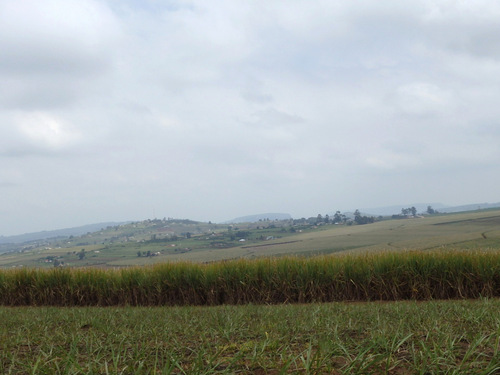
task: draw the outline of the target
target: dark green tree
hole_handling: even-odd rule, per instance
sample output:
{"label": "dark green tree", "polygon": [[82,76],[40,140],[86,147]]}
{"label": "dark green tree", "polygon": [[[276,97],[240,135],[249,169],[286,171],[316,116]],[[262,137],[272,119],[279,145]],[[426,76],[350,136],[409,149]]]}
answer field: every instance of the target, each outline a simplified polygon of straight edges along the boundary
{"label": "dark green tree", "polygon": [[362,225],[372,223],[376,220],[375,219],[374,217],[362,216],[359,211],[360,210],[356,210],[354,214],[355,217],[354,220],[358,225]]}
{"label": "dark green tree", "polygon": [[354,213],[354,221],[359,224],[359,221],[360,223],[362,217],[359,210],[357,208]]}

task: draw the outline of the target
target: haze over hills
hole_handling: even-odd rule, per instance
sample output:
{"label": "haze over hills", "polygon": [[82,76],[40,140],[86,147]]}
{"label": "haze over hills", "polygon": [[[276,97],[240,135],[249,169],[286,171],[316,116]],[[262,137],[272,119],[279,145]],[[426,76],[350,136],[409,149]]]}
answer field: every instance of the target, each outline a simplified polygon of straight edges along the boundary
{"label": "haze over hills", "polygon": [[416,208],[418,213],[425,213],[429,205],[434,209],[440,212],[445,213],[453,213],[458,212],[500,207],[500,202],[496,203],[477,203],[465,205],[455,206],[451,206],[440,203],[417,203],[402,205],[398,205],[382,207],[372,208],[361,208],[359,209],[363,214],[376,216],[381,215],[383,216],[399,214],[402,208],[412,207]]}
{"label": "haze over hills", "polygon": [[387,216],[380,219],[364,220],[365,216],[356,215],[355,220],[336,221],[332,218],[326,221],[326,216],[314,216],[289,220],[238,223],[234,225],[201,222],[184,219],[149,219],[116,226],[110,226],[96,232],[66,238],[62,237],[16,244],[0,244],[0,268],[31,267],[42,268],[65,267],[122,267],[148,265],[159,263],[184,261],[201,263],[244,258],[251,259],[261,257],[289,255],[310,256],[332,254],[342,252],[356,252],[441,249],[446,246],[453,250],[464,249],[500,249],[500,208],[486,209],[447,214],[406,215],[397,217]]}
{"label": "haze over hills", "polygon": [[397,205],[381,207],[369,208],[361,208],[359,209],[363,214],[371,216],[378,216],[380,215],[385,216],[389,216],[401,213],[401,209],[409,207],[415,207],[418,213],[422,213],[426,212],[428,206],[431,206],[432,208],[441,212],[444,212],[444,210],[447,206],[441,203],[412,203],[414,204]]}
{"label": "haze over hills", "polygon": [[500,202],[496,203],[481,203],[465,205],[449,207],[445,207],[441,209],[438,209],[440,212],[449,213],[478,210],[483,209],[495,208],[500,207]]}
{"label": "haze over hills", "polygon": [[77,236],[85,234],[89,232],[93,232],[98,231],[109,226],[115,226],[120,225],[127,222],[105,222],[103,223],[98,223],[86,225],[78,227],[60,229],[29,233],[11,236],[0,236],[0,244],[5,244],[10,243],[14,244],[32,241],[41,240],[52,238],[62,237]]}
{"label": "haze over hills", "polygon": [[[77,236],[98,231],[104,228],[118,226],[124,224],[131,223],[132,221],[124,222],[107,222],[91,224],[78,227],[60,229],[29,233],[19,235],[7,236],[0,236],[0,245],[7,244],[19,244],[27,242],[55,238],[66,238],[72,236]],[[373,216],[388,216],[401,213],[401,209],[414,206],[419,213],[425,213],[428,206],[442,213],[453,213],[457,212],[500,207],[500,202],[496,203],[479,203],[456,206],[450,206],[440,203],[426,203],[399,205],[371,208],[359,208],[360,212],[364,215]],[[220,223],[223,224],[246,223],[254,223],[259,221],[272,220],[270,221],[281,220],[289,220],[293,218],[289,213],[264,213],[239,217]],[[349,212],[342,212],[349,217],[353,215]],[[319,213],[313,213],[310,215],[314,216]],[[331,215],[335,214],[332,211]]]}
{"label": "haze over hills", "polygon": [[235,218],[224,222],[225,224],[238,223],[250,223],[267,220],[273,221],[276,220],[287,220],[292,219],[292,215],[285,213],[266,213],[262,214],[251,215]]}

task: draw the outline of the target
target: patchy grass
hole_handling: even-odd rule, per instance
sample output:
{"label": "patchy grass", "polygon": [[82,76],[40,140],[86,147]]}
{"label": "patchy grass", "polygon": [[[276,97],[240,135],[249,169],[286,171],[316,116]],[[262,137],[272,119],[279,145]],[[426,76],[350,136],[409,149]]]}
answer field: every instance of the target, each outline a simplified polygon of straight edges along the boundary
{"label": "patchy grass", "polygon": [[350,303],[262,306],[170,307],[71,308],[35,307],[0,308],[0,372],[6,374],[285,374],[426,374],[437,373],[460,374],[494,374],[500,372],[500,314],[500,300],[481,299],[476,301],[451,301],[368,303]]}

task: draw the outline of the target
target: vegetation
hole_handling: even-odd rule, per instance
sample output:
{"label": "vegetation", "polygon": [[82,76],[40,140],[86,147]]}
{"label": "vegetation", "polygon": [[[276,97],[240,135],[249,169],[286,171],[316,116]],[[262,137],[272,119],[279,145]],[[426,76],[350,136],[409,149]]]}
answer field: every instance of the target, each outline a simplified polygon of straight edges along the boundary
{"label": "vegetation", "polygon": [[[0,271],[0,334],[0,374],[235,374],[398,374],[407,373],[494,374],[500,372],[500,322],[498,297],[500,293],[500,215],[497,211],[379,221],[370,225],[348,225],[345,216],[319,217],[291,222],[263,222],[252,225],[211,227],[211,232],[196,229],[197,223],[180,222],[172,235],[161,231],[164,221],[136,224],[144,233],[132,240],[106,240],[104,244],[86,244],[84,237],[75,237],[59,249],[33,249],[0,257],[0,263],[11,265],[31,259],[51,268],[17,268]],[[147,267],[113,268],[71,268],[67,266],[105,266],[143,264]],[[211,261],[232,259],[224,262],[196,263],[177,260]],[[129,227],[105,230],[125,233]],[[281,256],[287,254],[303,254],[307,257]]]}
{"label": "vegetation", "polygon": [[24,308],[0,308],[0,373],[7,374],[285,374],[495,374],[500,370],[499,342],[500,338],[500,301],[482,299],[475,301],[448,301],[351,304],[341,303],[300,305],[145,308],[78,308],[66,309],[50,307]]}
{"label": "vegetation", "polygon": [[192,305],[301,303],[337,301],[416,300],[494,297],[500,296],[500,251],[445,251],[425,252],[413,251],[397,253],[392,252],[308,258],[289,257],[274,259],[242,260],[205,264],[183,263],[170,263],[147,267],[126,268],[117,270],[87,269],[53,269],[49,270],[19,269],[0,272],[0,303],[4,305],[106,306],[119,305]]}
{"label": "vegetation", "polygon": [[282,221],[269,221],[232,225],[221,225],[191,222],[184,220],[152,220],[107,228],[102,231],[51,243],[26,244],[19,248],[0,255],[0,268],[24,267],[51,268],[55,266],[72,267],[118,267],[182,261],[209,262],[224,260],[288,255],[292,254],[306,256],[358,251],[367,252],[384,250],[397,251],[408,249],[430,250],[445,247],[452,249],[464,249],[485,248],[500,249],[500,211],[496,209],[468,213],[429,215],[422,217],[402,217],[398,216],[399,220],[380,220],[368,225],[357,225],[338,212],[331,217],[325,216]]}
{"label": "vegetation", "polygon": [[374,217],[362,216],[359,210],[356,210],[354,214],[354,222],[359,225],[370,224],[368,223],[373,223],[375,222],[375,218]]}
{"label": "vegetation", "polygon": [[433,206],[428,206],[426,212],[426,213],[430,215],[436,214],[439,212],[431,207]]}

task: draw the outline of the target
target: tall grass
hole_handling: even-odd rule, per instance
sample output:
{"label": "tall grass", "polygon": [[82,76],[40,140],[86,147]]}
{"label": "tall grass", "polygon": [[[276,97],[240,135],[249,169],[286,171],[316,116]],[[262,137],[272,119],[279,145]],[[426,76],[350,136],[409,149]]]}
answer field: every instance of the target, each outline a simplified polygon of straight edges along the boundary
{"label": "tall grass", "polygon": [[288,257],[275,259],[241,260],[208,264],[180,263],[171,263],[152,266],[108,270],[96,269],[19,269],[0,272],[0,304],[7,305],[101,306],[122,305],[193,305],[298,303],[344,301],[457,299],[461,298],[500,297],[500,252],[425,252],[416,252],[384,253],[307,258]]}

